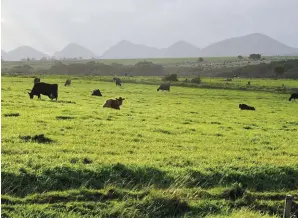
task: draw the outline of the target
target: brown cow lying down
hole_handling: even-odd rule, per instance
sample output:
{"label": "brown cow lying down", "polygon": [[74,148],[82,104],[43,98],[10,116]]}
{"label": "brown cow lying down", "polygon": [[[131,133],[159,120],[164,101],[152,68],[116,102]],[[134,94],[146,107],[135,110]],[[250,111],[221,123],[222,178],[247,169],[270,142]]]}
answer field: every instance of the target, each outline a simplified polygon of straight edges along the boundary
{"label": "brown cow lying down", "polygon": [[255,108],[251,106],[249,106],[245,104],[239,104],[239,108],[242,110],[255,110]]}
{"label": "brown cow lying down", "polygon": [[103,106],[103,107],[107,107],[120,110],[120,106],[122,105],[123,100],[125,100],[124,98],[120,97],[117,99],[116,97],[116,100],[110,99],[106,101],[106,102]]}

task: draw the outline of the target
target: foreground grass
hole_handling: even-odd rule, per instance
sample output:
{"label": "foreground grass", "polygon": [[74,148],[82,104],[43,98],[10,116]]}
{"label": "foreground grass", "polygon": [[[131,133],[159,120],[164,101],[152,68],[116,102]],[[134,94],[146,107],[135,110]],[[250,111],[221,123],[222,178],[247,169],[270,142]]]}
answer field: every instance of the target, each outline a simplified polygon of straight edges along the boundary
{"label": "foreground grass", "polygon": [[[93,217],[174,217],[212,216],[219,217],[263,217],[259,212],[280,215],[282,210],[284,196],[290,193],[296,195],[298,184],[298,146],[297,129],[298,119],[296,115],[298,104],[288,101],[289,94],[280,94],[260,92],[173,87],[170,92],[156,92],[156,85],[151,85],[127,83],[122,89],[111,83],[80,78],[73,80],[71,87],[63,87],[64,78],[47,77],[44,81],[59,84],[59,95],[58,102],[51,102],[46,96],[42,96],[42,100],[30,100],[27,93],[33,86],[32,78],[2,77],[2,210],[8,216],[12,215],[22,217],[44,216],[51,217],[75,217],[80,216]],[[107,98],[126,97],[120,111],[101,108]],[[257,111],[239,111],[238,103],[246,103],[255,107]],[[100,89],[104,97],[91,97],[91,91],[96,88]],[[29,138],[41,134],[45,135],[34,141]]]}

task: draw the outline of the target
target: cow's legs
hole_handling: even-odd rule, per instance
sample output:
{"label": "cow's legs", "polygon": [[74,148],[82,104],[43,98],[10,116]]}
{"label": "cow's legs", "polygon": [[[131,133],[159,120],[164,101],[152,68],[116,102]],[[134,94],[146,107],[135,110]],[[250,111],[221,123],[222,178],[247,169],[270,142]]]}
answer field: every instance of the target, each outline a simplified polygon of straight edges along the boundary
{"label": "cow's legs", "polygon": [[38,95],[38,99],[41,99],[41,95],[39,93]]}

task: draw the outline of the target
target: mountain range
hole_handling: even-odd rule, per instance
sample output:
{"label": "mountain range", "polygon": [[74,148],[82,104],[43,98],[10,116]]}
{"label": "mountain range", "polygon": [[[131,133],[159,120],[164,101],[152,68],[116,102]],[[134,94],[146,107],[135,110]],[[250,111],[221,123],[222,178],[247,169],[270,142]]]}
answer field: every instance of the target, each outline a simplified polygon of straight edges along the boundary
{"label": "mountain range", "polygon": [[[124,40],[111,47],[99,57],[96,53],[75,43],[71,43],[61,50],[56,52],[52,55],[56,58],[79,58],[88,59],[92,58],[111,59],[149,58],[164,58],[205,57],[237,56],[239,55],[246,56],[252,53],[258,53],[265,56],[278,55],[294,55],[298,53],[298,48],[290,47],[268,36],[258,33],[257,33],[231,38],[214,43],[206,47],[201,49],[185,41],[179,41],[166,48],[157,48],[139,44],[135,44],[128,41]],[[33,58],[38,60],[44,57],[48,57],[50,56],[28,46],[22,46],[8,52],[1,50],[2,59],[9,61],[16,61],[25,58]]]}

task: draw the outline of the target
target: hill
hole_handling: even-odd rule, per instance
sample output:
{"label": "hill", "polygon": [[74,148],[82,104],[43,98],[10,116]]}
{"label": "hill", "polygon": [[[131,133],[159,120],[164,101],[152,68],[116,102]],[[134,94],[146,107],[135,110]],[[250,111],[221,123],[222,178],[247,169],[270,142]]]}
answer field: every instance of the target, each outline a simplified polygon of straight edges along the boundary
{"label": "hill", "polygon": [[124,40],[109,48],[101,57],[101,58],[108,59],[119,59],[140,58],[150,58],[161,57],[161,53],[159,49],[139,44],[135,44],[125,40]]}
{"label": "hill", "polygon": [[170,46],[171,47],[161,49],[144,45],[131,43],[131,42],[125,40],[120,42],[113,46],[104,53],[101,58],[108,59],[108,58],[113,59],[119,59],[142,58],[172,58],[193,57],[197,57],[200,53],[200,49],[189,43],[184,41],[179,41]]}
{"label": "hill", "polygon": [[254,33],[249,35],[238,37],[227,39],[210,45],[206,47],[202,50],[202,56],[218,57],[219,56],[231,56],[244,55],[246,56],[252,53],[259,53],[263,55],[269,56],[274,55],[289,55],[298,52],[298,48],[290,47],[274,39],[262,34],[258,33]]}
{"label": "hill", "polygon": [[91,51],[90,50],[79,45],[74,43],[70,43],[64,48],[60,51],[55,52],[53,56],[57,58],[64,58],[62,57],[69,58],[80,58],[80,57],[84,59],[88,59],[96,57],[96,55]]}
{"label": "hill", "polygon": [[191,57],[199,57],[201,52],[200,49],[193,45],[185,41],[178,41],[169,47],[165,49],[162,49],[163,57],[168,58],[174,58]]}
{"label": "hill", "polygon": [[[6,57],[5,56],[5,60],[10,61],[18,61],[24,58],[28,58],[33,59],[31,58],[38,60],[44,57],[48,56],[48,55],[37,50],[31,47],[27,46],[22,46],[6,53],[3,53]],[[1,53],[2,54],[2,50]]]}
{"label": "hill", "polygon": [[7,56],[7,52],[6,52],[3,50],[1,50],[1,59],[4,59],[5,60]]}

